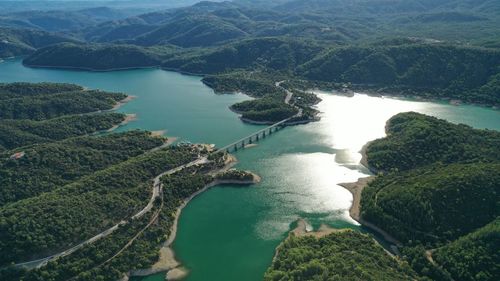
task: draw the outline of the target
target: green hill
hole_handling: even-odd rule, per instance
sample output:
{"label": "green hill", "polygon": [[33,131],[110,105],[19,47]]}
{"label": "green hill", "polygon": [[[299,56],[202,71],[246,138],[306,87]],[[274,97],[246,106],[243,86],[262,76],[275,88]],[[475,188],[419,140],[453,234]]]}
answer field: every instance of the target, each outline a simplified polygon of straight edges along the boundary
{"label": "green hill", "polygon": [[150,32],[137,37],[134,41],[136,44],[148,46],[154,45],[169,44],[185,47],[208,46],[221,42],[245,37],[246,33],[235,26],[214,16],[189,16],[161,26]]}
{"label": "green hill", "polygon": [[349,230],[346,230],[319,238],[312,236],[294,237],[293,235],[286,239],[277,249],[277,254],[272,264],[265,274],[264,281],[288,280],[292,281],[307,280],[390,280],[418,280],[417,276],[408,265],[388,255],[381,246],[376,243],[370,236]]}
{"label": "green hill", "polygon": [[150,197],[151,184],[149,180],[164,171],[191,161],[198,156],[188,148],[184,149],[167,148],[161,150],[141,155],[99,171],[68,184],[59,186],[51,191],[38,196],[18,201],[0,208],[0,247],[2,253],[0,264],[5,265],[13,261],[18,262],[44,257],[69,247],[93,236],[141,210],[147,203]]}
{"label": "green hill", "polygon": [[70,116],[64,116],[47,120],[40,121],[36,121],[24,119],[20,120],[0,120],[0,147],[7,149],[12,149],[23,146],[40,143],[44,143],[93,133],[110,129],[114,126],[119,124],[124,121],[125,117],[123,114],[115,113],[107,113],[103,114],[96,114],[80,116],[76,115]]}
{"label": "green hill", "polygon": [[17,29],[0,27],[0,58],[2,58],[27,55],[33,53],[36,49],[53,44],[64,42],[77,42],[77,40],[43,31],[26,29]]}
{"label": "green hill", "polygon": [[[390,119],[387,125],[388,137],[371,142],[367,149],[367,160],[370,167],[384,171],[363,189],[361,201],[361,218],[378,226],[403,243],[403,252],[414,269],[421,274],[435,280],[451,280],[450,276],[456,280],[497,280],[498,269],[488,266],[499,259],[495,254],[498,250],[494,243],[498,238],[498,219],[500,215],[499,201],[500,167],[499,132],[473,129],[464,125],[456,125],[431,117],[415,113],[402,113]],[[431,250],[435,250],[435,260],[437,265],[429,260],[428,256]]]}
{"label": "green hill", "polygon": [[435,165],[379,177],[364,189],[361,203],[362,207],[362,217],[387,231],[403,242],[414,244],[418,243],[434,245],[455,239],[487,224],[500,215],[498,205],[500,198],[498,187],[500,186],[500,162],[488,164],[475,163],[468,164]]}
{"label": "green hill", "polygon": [[127,68],[152,67],[160,65],[161,60],[158,54],[150,50],[132,45],[87,45],[65,44],[61,44],[43,48],[38,50],[24,61],[25,65],[38,66],[85,69],[98,70],[103,70]]}
{"label": "green hill", "polygon": [[248,39],[220,47],[212,51],[204,52],[200,54],[195,52],[183,54],[164,61],[162,65],[165,67],[196,73],[218,73],[238,69],[257,69],[261,68],[274,70],[287,71],[293,71],[296,66],[306,62],[313,58],[316,54],[322,50],[322,47],[312,42],[282,38],[260,38],[258,39]]}
{"label": "green hill", "polygon": [[0,158],[0,207],[8,203],[35,196],[66,184],[84,176],[130,158],[141,154],[148,150],[163,144],[163,139],[150,137],[150,133],[136,131],[126,133],[112,134],[97,138],[87,136],[21,148],[24,155],[21,159],[13,160],[6,157]]}
{"label": "green hill", "polygon": [[492,88],[498,88],[498,79],[500,59],[500,51],[489,49],[471,48],[432,44],[406,44],[396,46],[335,48],[298,67],[297,72],[300,76],[313,80],[359,84],[370,86],[416,89],[415,95],[436,99],[443,98],[459,99],[467,102],[493,104],[500,104],[500,93]]}
{"label": "green hill", "polygon": [[443,120],[416,113],[402,113],[392,117],[387,123],[386,128],[387,137],[373,141],[366,150],[368,164],[372,169],[384,171],[392,171],[397,170],[401,171],[423,166],[437,162],[447,164],[459,162],[463,163],[482,162],[494,162],[500,160],[500,133],[496,131],[478,130],[462,124],[456,125]]}
{"label": "green hill", "polygon": [[[61,90],[57,92],[44,94],[20,94],[14,95],[8,91],[5,98],[0,98],[0,118],[5,119],[20,119],[43,120],[70,114],[79,114],[107,110],[111,109],[117,102],[126,98],[126,94],[116,93],[108,93],[96,90],[85,90],[67,91],[65,84]],[[27,84],[16,84],[23,88]],[[2,96],[2,90],[0,87],[0,96]]]}
{"label": "green hill", "polygon": [[433,258],[437,264],[445,268],[455,280],[472,281],[480,280],[485,281],[492,281],[497,280],[500,275],[500,253],[499,249],[500,241],[500,220],[498,217],[496,220],[480,229],[453,242],[443,247],[436,250],[433,254]]}

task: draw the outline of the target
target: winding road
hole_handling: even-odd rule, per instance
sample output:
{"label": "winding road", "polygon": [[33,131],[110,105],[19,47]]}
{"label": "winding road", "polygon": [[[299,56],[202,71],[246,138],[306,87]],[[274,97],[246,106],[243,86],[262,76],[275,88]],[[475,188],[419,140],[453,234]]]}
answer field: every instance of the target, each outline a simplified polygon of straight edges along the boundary
{"label": "winding road", "polygon": [[[85,246],[93,243],[108,236],[118,229],[121,226],[127,225],[130,221],[123,220],[113,226],[94,236],[68,249],[53,255],[43,258],[26,262],[14,264],[15,267],[22,267],[28,269],[39,268],[45,265],[50,261],[58,259],[69,255]],[[160,180],[162,176],[173,174],[186,168],[197,165],[209,163],[209,160],[204,156],[199,156],[198,158],[190,162],[167,171],[154,178],[151,198],[146,206],[137,213],[133,215],[130,219],[137,219],[141,217],[152,209],[155,201],[160,195],[162,186]]]}
{"label": "winding road", "polygon": [[[109,228],[94,236],[70,248],[56,254],[43,258],[25,262],[14,264],[13,267],[20,267],[28,269],[39,268],[45,265],[49,262],[67,256],[84,247],[110,235],[120,227],[128,224],[130,220],[141,218],[153,208],[155,200],[162,194],[162,186],[160,180],[162,176],[173,174],[186,168],[196,165],[205,164],[210,161],[204,156],[199,155],[197,159],[185,164],[166,171],[157,176],[153,179],[152,192],[151,198],[146,206],[127,220],[123,220]],[[286,91],[286,96],[284,102],[289,105],[294,94],[280,85],[286,81],[280,81],[275,83],[275,86]],[[294,105],[293,106],[299,110],[297,114],[291,117],[276,123],[272,126],[275,126],[284,123],[293,118],[302,116],[302,109]],[[103,110],[97,112],[85,113],[79,115],[93,114],[107,112],[113,110]],[[126,249],[140,234],[139,232],[122,250]],[[162,145],[150,151],[155,151],[166,146],[167,145]],[[147,228],[154,220],[153,220],[145,227]],[[221,148],[217,152],[222,150]]]}

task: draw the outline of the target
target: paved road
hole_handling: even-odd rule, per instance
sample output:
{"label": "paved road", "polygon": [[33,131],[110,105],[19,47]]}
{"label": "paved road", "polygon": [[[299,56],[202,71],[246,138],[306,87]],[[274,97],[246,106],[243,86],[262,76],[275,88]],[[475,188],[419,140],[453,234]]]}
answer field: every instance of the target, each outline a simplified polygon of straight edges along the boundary
{"label": "paved road", "polygon": [[[46,265],[49,261],[64,257],[69,255],[73,253],[79,249],[85,246],[93,243],[103,238],[108,236],[118,229],[118,227],[128,224],[128,222],[124,220],[100,233],[66,250],[50,256],[44,258],[26,262],[20,263],[15,264],[14,266],[19,267],[23,267],[29,269],[38,268]],[[181,170],[195,165],[204,164],[209,162],[207,157],[200,157],[186,164],[177,167],[167,171],[161,174],[154,178],[153,184],[152,195],[147,205],[141,210],[130,218],[132,219],[136,219],[141,217],[152,209],[154,204],[155,199],[161,194],[161,185],[160,178],[165,175],[173,174]]]}
{"label": "paved road", "polygon": [[[24,267],[29,269],[36,268],[46,265],[49,261],[70,255],[72,253],[85,246],[93,243],[111,234],[121,226],[126,225],[127,221],[122,220],[117,224],[93,237],[82,242],[64,251],[44,258],[26,262],[15,264],[16,267]],[[201,156],[193,161],[177,167],[163,173],[154,178],[153,182],[152,195],[147,205],[137,213],[130,218],[133,219],[141,218],[141,217],[152,209],[155,201],[161,193],[161,185],[160,178],[166,175],[172,174],[189,167],[209,162],[207,158]],[[286,92],[285,103],[289,105],[294,94],[280,85],[286,81],[280,81],[275,83],[275,86],[281,88]],[[296,117],[300,117],[302,114],[302,109],[297,107],[300,111],[294,116],[273,124],[271,127],[278,125]],[[99,111],[97,112],[79,114],[82,115],[100,113],[108,111]],[[152,150],[161,149],[163,146]]]}

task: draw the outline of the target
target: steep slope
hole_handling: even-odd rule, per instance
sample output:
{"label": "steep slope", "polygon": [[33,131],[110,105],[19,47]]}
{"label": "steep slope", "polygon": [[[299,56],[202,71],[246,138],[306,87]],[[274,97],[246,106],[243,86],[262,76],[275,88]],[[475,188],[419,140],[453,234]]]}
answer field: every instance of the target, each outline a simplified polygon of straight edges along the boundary
{"label": "steep slope", "polygon": [[101,70],[158,66],[161,61],[160,56],[156,53],[147,49],[132,45],[87,45],[65,44],[60,44],[39,49],[29,57],[25,59],[23,63],[30,66],[39,66]]}
{"label": "steep slope", "polygon": [[472,281],[478,280],[493,281],[497,279],[500,275],[500,253],[499,249],[500,241],[500,218],[497,218],[496,220],[482,228],[451,243],[443,247],[438,249],[432,254],[433,258],[437,264],[445,268],[455,280]]}
{"label": "steep slope", "polygon": [[296,71],[302,76],[314,80],[381,86],[386,86],[419,89],[421,95],[437,98],[441,96],[459,99],[470,102],[500,104],[500,93],[481,87],[493,81],[499,72],[498,65],[500,65],[500,51],[491,49],[459,47],[435,44],[404,44],[395,46],[334,48],[299,67]]}
{"label": "steep slope", "polygon": [[401,171],[415,168],[438,162],[445,164],[455,163],[490,162],[497,162],[500,158],[500,133],[496,131],[478,130],[465,125],[456,125],[443,120],[416,113],[403,113],[394,116],[387,122],[386,129],[388,136],[370,143],[366,151],[369,166],[377,170],[386,171],[397,170]]}
{"label": "steep slope", "polygon": [[367,150],[367,161],[370,168],[376,167],[381,170],[377,177],[363,189],[361,201],[361,220],[378,226],[400,241],[403,246],[402,251],[416,271],[434,280],[488,280],[497,280],[498,270],[487,265],[498,261],[498,255],[490,254],[498,251],[494,241],[498,240],[498,226],[500,194],[500,151],[499,146],[500,132],[474,129],[464,125],[456,125],[431,117],[414,113],[403,113],[391,118],[387,125],[388,137],[369,143]]}
{"label": "steep slope", "polygon": [[265,274],[264,281],[290,280],[385,280],[390,281],[417,280],[417,276],[406,263],[390,256],[370,236],[349,230],[345,230],[319,238],[308,236],[296,237],[292,235],[285,240],[277,249],[277,254],[272,264]]}
{"label": "steep slope", "polygon": [[38,48],[62,42],[77,42],[77,40],[62,36],[46,32],[26,29],[20,29],[4,28],[0,27],[0,58],[27,55],[33,53]]}

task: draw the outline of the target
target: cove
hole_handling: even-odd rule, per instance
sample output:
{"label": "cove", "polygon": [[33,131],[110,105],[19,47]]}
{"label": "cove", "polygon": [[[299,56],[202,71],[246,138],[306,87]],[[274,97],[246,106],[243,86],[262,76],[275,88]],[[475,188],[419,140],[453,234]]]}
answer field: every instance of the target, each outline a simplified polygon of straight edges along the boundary
{"label": "cove", "polygon": [[[353,181],[369,173],[359,162],[361,157],[358,152],[366,142],[384,136],[384,124],[392,115],[406,111],[415,111],[479,128],[500,129],[500,111],[473,106],[454,106],[442,103],[423,102],[374,97],[361,94],[347,97],[318,92],[323,101],[318,106],[323,118],[319,122],[286,128],[252,148],[239,151],[236,155],[239,160],[238,168],[251,170],[262,176],[262,182],[254,187],[245,188],[229,186],[213,188],[197,197],[184,209],[180,219],[177,238],[173,246],[178,258],[190,272],[186,280],[261,280],[264,272],[271,262],[275,248],[287,234],[292,223],[299,217],[305,218],[314,229],[324,223],[336,227],[360,228],[355,221],[350,219],[348,212],[352,199],[351,193],[336,184]],[[112,91],[121,91],[138,97],[119,111],[138,114],[138,119],[120,130],[140,128],[150,130],[166,129],[168,135],[195,142],[215,143],[220,146],[251,133],[261,127],[242,123],[227,107],[233,103],[247,99],[245,95],[216,95],[200,82],[200,77],[187,76],[156,69],[146,69],[99,73],[61,70],[33,69],[24,67],[19,60],[8,60],[0,64],[0,82],[22,81],[35,82],[43,81],[76,83],[89,87]],[[163,280],[163,273],[142,280]]]}

